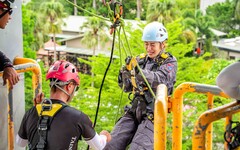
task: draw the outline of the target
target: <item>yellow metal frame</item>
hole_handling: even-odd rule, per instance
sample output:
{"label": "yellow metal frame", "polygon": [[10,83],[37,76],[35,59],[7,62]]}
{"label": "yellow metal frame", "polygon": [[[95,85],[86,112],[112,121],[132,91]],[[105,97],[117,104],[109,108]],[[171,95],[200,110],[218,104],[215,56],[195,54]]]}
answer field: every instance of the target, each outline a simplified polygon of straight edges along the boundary
{"label": "yellow metal frame", "polygon": [[240,103],[239,101],[235,101],[235,102],[230,103],[217,108],[212,109],[207,111],[200,115],[200,116],[195,124],[193,133],[192,138],[192,149],[195,150],[203,150],[207,149],[208,150],[212,149],[212,147],[207,147],[206,140],[207,140],[205,136],[207,131],[206,128],[213,122],[222,118],[228,117],[230,114],[230,116],[236,113],[240,112]]}
{"label": "yellow metal frame", "polygon": [[212,122],[221,118],[226,117],[226,122],[225,126],[229,126],[229,120],[231,120],[232,114],[239,112],[237,109],[239,107],[236,102],[229,104],[213,109],[213,104],[214,96],[219,96],[229,98],[229,97],[221,91],[221,89],[216,86],[209,85],[190,82],[186,82],[179,85],[175,90],[170,100],[168,100],[166,87],[160,84],[157,90],[157,95],[155,103],[154,118],[154,149],[161,150],[166,150],[166,145],[167,137],[166,139],[167,131],[167,114],[169,110],[173,113],[172,138],[172,150],[182,150],[182,130],[183,108],[183,97],[185,93],[190,92],[194,92],[204,94],[208,97],[207,104],[208,111],[204,112],[199,118],[195,125],[195,126],[192,138],[193,142],[193,150],[197,149],[206,150],[204,149],[211,150],[212,148]]}
{"label": "yellow metal frame", "polygon": [[167,123],[168,105],[168,101],[167,97],[168,97],[166,85],[162,84],[160,84],[157,88],[157,89],[154,112],[154,149],[157,150],[163,149],[164,150],[166,149],[167,133]]}
{"label": "yellow metal frame", "polygon": [[[15,70],[19,73],[27,72],[29,71],[33,72],[32,79],[33,93],[33,97],[39,93],[42,92],[42,76],[41,69],[38,63],[34,60],[33,59],[16,57],[14,60],[14,66]],[[14,126],[13,122],[10,118],[14,117],[10,115],[13,115],[11,114],[9,112],[8,117],[8,150],[14,150]],[[10,109],[12,112],[13,107],[9,105],[8,107],[8,111],[10,112]],[[0,77],[2,77],[3,73],[4,72],[0,72]],[[11,94],[11,92],[9,89],[9,94]]]}

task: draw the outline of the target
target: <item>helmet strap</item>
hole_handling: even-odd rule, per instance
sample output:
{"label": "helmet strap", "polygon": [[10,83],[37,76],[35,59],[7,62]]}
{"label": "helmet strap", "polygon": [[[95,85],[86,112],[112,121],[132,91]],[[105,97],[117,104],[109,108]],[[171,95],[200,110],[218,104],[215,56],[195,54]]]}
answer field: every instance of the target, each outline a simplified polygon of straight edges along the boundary
{"label": "helmet strap", "polygon": [[70,94],[66,92],[68,91],[64,90],[61,86],[58,85],[66,85],[70,83],[71,82],[60,82],[62,81],[58,82],[58,79],[54,80],[56,81],[51,81],[50,85],[51,89],[54,85],[55,86],[63,92],[68,96],[67,102],[71,100],[77,88],[77,86],[75,86],[73,92]]}

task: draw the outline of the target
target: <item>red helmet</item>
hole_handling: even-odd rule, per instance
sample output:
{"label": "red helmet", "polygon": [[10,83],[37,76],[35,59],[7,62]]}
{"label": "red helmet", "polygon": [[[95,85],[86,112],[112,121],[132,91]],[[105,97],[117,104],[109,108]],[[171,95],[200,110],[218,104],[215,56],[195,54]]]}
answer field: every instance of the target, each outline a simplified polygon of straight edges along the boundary
{"label": "red helmet", "polygon": [[71,80],[74,80],[77,84],[78,86],[80,83],[80,81],[76,67],[72,64],[70,62],[61,60],[62,61],[57,61],[52,64],[48,71],[46,76],[46,80],[53,78],[57,79],[63,82],[67,82]]}

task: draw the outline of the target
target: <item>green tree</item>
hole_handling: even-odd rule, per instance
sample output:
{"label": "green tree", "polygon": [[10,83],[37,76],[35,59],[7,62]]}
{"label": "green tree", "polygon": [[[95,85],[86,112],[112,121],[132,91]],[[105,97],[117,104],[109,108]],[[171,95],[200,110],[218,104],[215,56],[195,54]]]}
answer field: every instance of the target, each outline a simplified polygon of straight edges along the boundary
{"label": "green tree", "polygon": [[149,22],[156,21],[158,21],[164,24],[169,22],[173,21],[173,20],[175,16],[175,12],[174,5],[176,4],[175,1],[176,0],[160,0],[162,1],[156,0],[151,0],[148,6],[147,12],[147,16],[146,20]]}
{"label": "green tree", "polygon": [[[109,39],[109,38],[106,34],[106,30],[104,29],[108,28],[108,24],[104,21],[98,18],[94,17],[90,17],[86,20],[88,21],[82,24],[81,29],[85,28],[86,30],[85,34],[84,32],[84,36],[81,40],[81,43],[85,45],[89,48],[92,48],[93,50],[93,56],[92,54],[93,58],[96,54],[95,55],[96,48],[100,43],[103,46]],[[94,77],[94,73],[92,71],[92,78]],[[94,86],[94,82],[92,82],[92,86]],[[93,71],[93,67],[92,65],[92,69]]]}
{"label": "green tree", "polygon": [[49,34],[49,33],[53,34],[52,41],[53,39],[54,45],[54,61],[56,61],[56,33],[60,33],[61,31],[61,27],[63,24],[63,18],[66,17],[66,13],[64,12],[64,8],[62,4],[59,2],[54,0],[50,0],[52,1],[45,2],[40,5],[38,20],[37,21],[43,32],[43,34]]}
{"label": "green tree", "polygon": [[[234,17],[234,6],[231,2],[227,0],[225,3],[217,3],[213,5],[208,7],[206,11],[206,14],[213,17],[216,23],[213,27],[216,29],[217,29],[224,32],[229,33],[234,29],[236,25]],[[229,36],[231,36],[230,34]]]}
{"label": "green tree", "polygon": [[197,10],[195,15],[193,19],[191,16],[184,19],[183,22],[183,23],[186,28],[187,29],[191,30],[196,33],[197,37],[203,39],[204,39],[206,45],[205,50],[206,51],[212,51],[211,42],[214,36],[211,30],[210,31],[210,27],[213,27],[215,24],[214,18],[212,16],[206,15],[202,15],[204,14],[200,11],[202,10]]}

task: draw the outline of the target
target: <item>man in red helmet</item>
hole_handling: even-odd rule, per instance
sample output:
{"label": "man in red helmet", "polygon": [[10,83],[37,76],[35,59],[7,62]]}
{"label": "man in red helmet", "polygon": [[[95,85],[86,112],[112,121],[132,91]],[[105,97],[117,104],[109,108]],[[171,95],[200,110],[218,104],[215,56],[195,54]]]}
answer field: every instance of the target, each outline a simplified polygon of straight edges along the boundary
{"label": "man in red helmet", "polygon": [[[17,73],[13,67],[12,63],[9,58],[7,58],[0,50],[0,71],[3,71],[3,77],[4,85],[5,85],[7,80],[9,81],[10,87],[11,88],[19,81],[19,77]],[[11,18],[11,16],[13,5],[14,0],[0,0],[0,28],[4,30],[8,22]]]}
{"label": "man in red helmet", "polygon": [[82,112],[75,109],[67,105],[72,99],[75,91],[77,91],[78,87],[80,83],[78,73],[74,65],[66,61],[56,61],[50,68],[45,79],[50,80],[51,93],[50,91],[50,99],[44,99],[41,103],[36,105],[26,112],[22,121],[18,134],[16,138],[16,143],[20,146],[25,147],[28,143],[29,149],[46,149],[51,150],[66,149],[77,150],[78,141],[83,137],[86,142],[94,149],[101,150],[111,138],[110,134],[106,131],[102,131],[99,136],[94,129],[92,123],[87,115]]}

